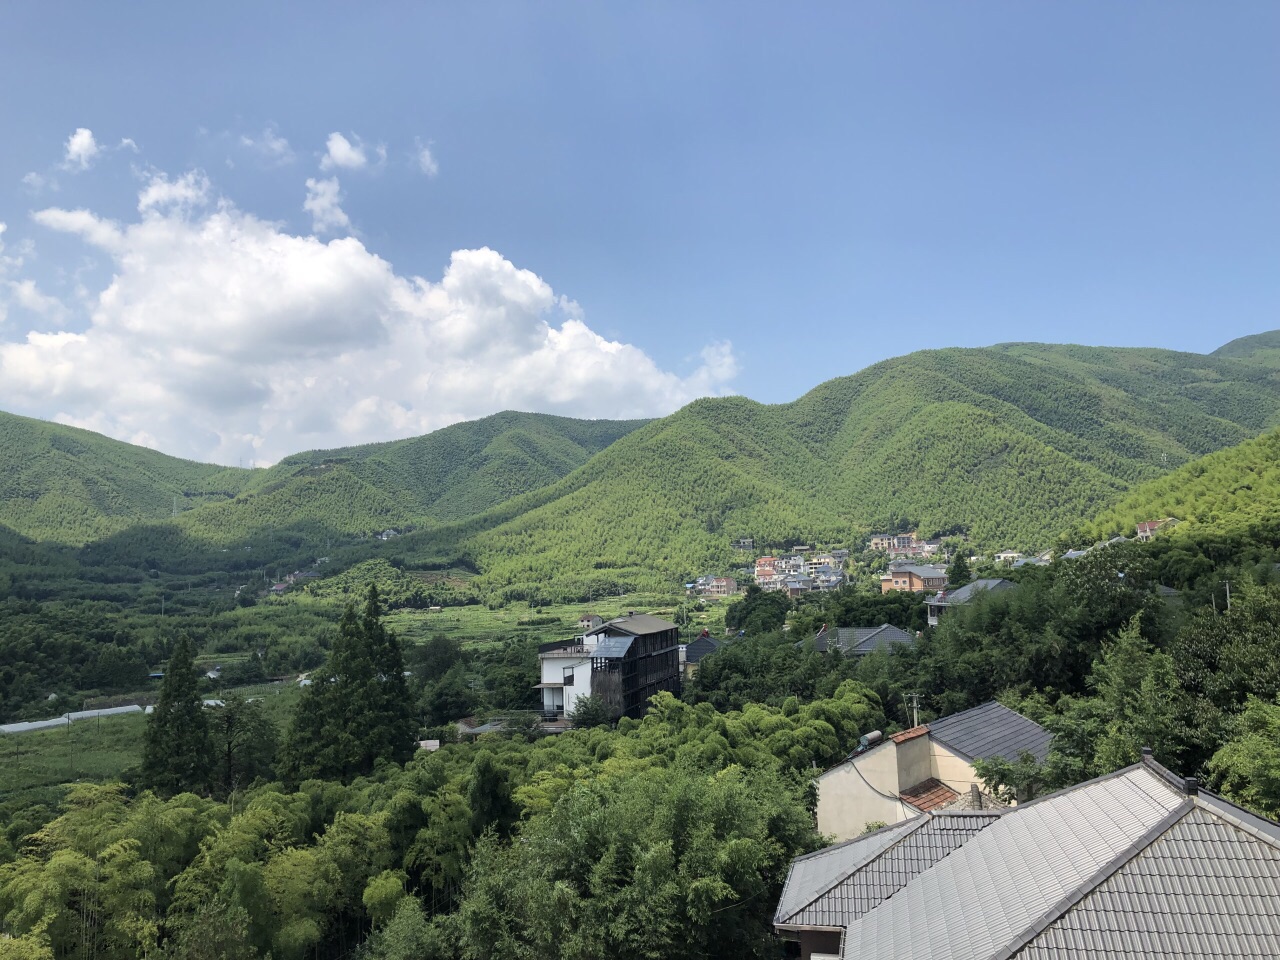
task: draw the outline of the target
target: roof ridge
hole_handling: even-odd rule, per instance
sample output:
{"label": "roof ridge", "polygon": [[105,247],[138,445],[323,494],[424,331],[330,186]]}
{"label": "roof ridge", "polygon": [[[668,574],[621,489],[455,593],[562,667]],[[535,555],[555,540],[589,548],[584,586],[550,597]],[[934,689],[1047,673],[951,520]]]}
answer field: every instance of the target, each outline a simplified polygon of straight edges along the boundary
{"label": "roof ridge", "polygon": [[1117,854],[1090,877],[1048,909],[992,956],[990,960],[1010,960],[1037,937],[1103,883],[1150,846],[1175,824],[1197,807],[1191,798],[1187,797],[1122,851]]}
{"label": "roof ridge", "polygon": [[1030,807],[1092,785],[1111,779],[1116,779],[1140,769],[1146,769],[1165,784],[1171,791],[1180,794],[1185,794],[1185,790],[1175,786],[1169,779],[1173,775],[1166,770],[1167,776],[1163,776],[1151,769],[1145,762],[1139,762],[1093,778],[1037,797],[1031,800],[1017,804],[1014,810],[1024,810]]}
{"label": "roof ridge", "polygon": [[[1273,822],[1259,816],[1211,791],[1201,789],[1191,798],[1197,809],[1203,809],[1253,837],[1275,848],[1280,850],[1280,838],[1247,821],[1245,817],[1274,825]],[[1232,809],[1220,810],[1206,802],[1204,798],[1206,795]],[[1237,814],[1244,814],[1243,818]]]}

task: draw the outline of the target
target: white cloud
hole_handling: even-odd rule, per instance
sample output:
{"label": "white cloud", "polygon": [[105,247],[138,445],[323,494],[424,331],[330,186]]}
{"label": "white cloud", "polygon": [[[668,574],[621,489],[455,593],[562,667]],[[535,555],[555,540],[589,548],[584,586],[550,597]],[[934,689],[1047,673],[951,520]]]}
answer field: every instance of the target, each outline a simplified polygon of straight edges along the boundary
{"label": "white cloud", "polygon": [[130,138],[122,138],[117,146],[117,150],[129,149],[134,153],[139,153],[140,151],[135,141]]}
{"label": "white cloud", "polygon": [[101,151],[92,133],[89,129],[81,127],[76,129],[66,142],[63,169],[84,171],[88,169]]}
{"label": "white cloud", "polygon": [[67,316],[67,310],[61,301],[40,291],[33,280],[27,279],[19,281],[8,281],[11,302],[57,326],[63,325]]}
{"label": "white cloud", "polygon": [[420,171],[429,177],[435,177],[439,171],[439,166],[431,151],[429,146],[418,144],[416,158]]}
{"label": "white cloud", "polygon": [[193,170],[171,182],[163,172],[153,172],[139,196],[138,209],[142,213],[174,210],[188,211],[207,204],[211,187],[208,177],[201,171]]}
{"label": "white cloud", "polygon": [[[293,234],[224,203],[214,206],[150,204],[136,222],[118,225],[86,211],[47,209],[33,215],[46,228],[76,234],[111,254],[114,274],[73,329],[0,338],[0,407],[73,423],[186,456],[235,464],[240,458],[271,462],[293,451],[417,435],[455,422],[510,408],[592,417],[659,416],[700,395],[725,392],[737,368],[728,344],[714,344],[703,351],[701,366],[686,376],[661,368],[637,346],[603,338],[589,327],[578,305],[554,292],[543,279],[489,249],[456,251],[438,280],[402,275],[352,236],[327,241]],[[160,181],[172,187],[196,175]]]}
{"label": "white cloud", "polygon": [[313,217],[313,231],[317,234],[331,233],[350,228],[350,219],[341,207],[341,196],[339,182],[336,177],[322,179],[310,178],[306,180],[307,195],[302,208]]}
{"label": "white cloud", "polygon": [[22,183],[32,195],[37,195],[50,183],[44,176],[34,171],[26,174],[22,179]]}
{"label": "white cloud", "polygon": [[336,167],[351,170],[362,169],[368,164],[368,157],[365,147],[357,136],[354,144],[340,133],[334,132],[329,135],[326,145],[326,153],[320,163],[320,168],[327,171]]}
{"label": "white cloud", "polygon": [[119,228],[110,221],[101,219],[86,209],[68,210],[57,208],[50,208],[32,213],[32,218],[39,224],[58,231],[78,235],[88,243],[108,251],[116,251],[120,249],[123,237]]}
{"label": "white cloud", "polygon": [[259,137],[255,138],[242,135],[240,139],[241,144],[257,153],[271,165],[283,166],[293,162],[295,158],[295,154],[287,139],[280,135],[273,126],[267,126]]}

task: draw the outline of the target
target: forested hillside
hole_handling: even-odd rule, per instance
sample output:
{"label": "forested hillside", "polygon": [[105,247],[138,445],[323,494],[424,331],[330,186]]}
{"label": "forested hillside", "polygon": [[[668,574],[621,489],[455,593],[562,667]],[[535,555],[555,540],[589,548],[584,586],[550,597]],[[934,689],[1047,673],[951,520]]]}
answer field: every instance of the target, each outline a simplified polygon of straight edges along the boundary
{"label": "forested hillside", "polygon": [[1086,526],[1077,540],[1106,538],[1121,533],[1131,536],[1136,522],[1172,517],[1181,521],[1177,532],[1187,532],[1192,526],[1227,532],[1244,529],[1251,524],[1273,521],[1280,515],[1280,432],[1272,431],[1254,439],[1196,460],[1167,475],[1140,485]]}
{"label": "forested hillside", "polygon": [[477,521],[422,534],[413,545],[420,557],[444,556],[457,547],[484,575],[482,584],[499,590],[552,582],[585,594],[732,565],[730,539],[748,534],[764,545],[809,541],[848,542],[876,528],[912,527],[927,535],[962,533],[980,547],[1042,547],[1137,484],[1210,452],[1256,435],[1280,417],[1280,377],[1263,363],[1158,350],[1007,344],[986,349],[922,351],[875,365],[853,376],[829,381],[792,403],[768,407],[740,397],[701,400],[616,442],[580,471],[522,500],[512,501]]}
{"label": "forested hillside", "polygon": [[[372,532],[383,527],[461,519],[559,479],[645,421],[589,421],[543,415],[505,412],[408,440],[292,455],[270,469],[242,470],[184,461],[82,430],[0,413],[0,523],[34,539],[74,544],[101,540],[142,524],[147,526],[118,538],[118,552],[157,555],[188,552],[201,544],[217,546],[260,542],[264,537],[288,540],[304,535],[311,541]],[[180,515],[169,528],[175,501]]]}
{"label": "forested hillside", "polygon": [[105,537],[138,522],[159,520],[171,516],[176,496],[182,509],[201,503],[236,496],[249,480],[252,472],[181,460],[152,450],[111,439],[89,431],[0,412],[0,524],[35,539],[76,544]]}
{"label": "forested hillside", "polygon": [[388,526],[458,520],[479,513],[520,494],[545,486],[586,463],[595,454],[645,421],[578,420],[539,414],[504,412],[407,440],[296,454],[258,475],[239,498],[183,515],[180,525],[189,536],[222,545],[246,539],[263,528],[325,531],[332,535],[362,533]]}

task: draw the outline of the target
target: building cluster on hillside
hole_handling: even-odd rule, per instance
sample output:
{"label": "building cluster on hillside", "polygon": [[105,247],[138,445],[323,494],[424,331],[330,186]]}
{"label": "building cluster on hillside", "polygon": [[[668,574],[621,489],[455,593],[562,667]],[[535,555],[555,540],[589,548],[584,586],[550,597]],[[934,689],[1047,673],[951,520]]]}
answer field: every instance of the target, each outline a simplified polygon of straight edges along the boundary
{"label": "building cluster on hillside", "polygon": [[901,534],[876,534],[870,538],[869,549],[886,553],[891,557],[922,557],[931,556],[941,551],[941,540],[919,540],[914,532]]}
{"label": "building cluster on hillside", "polygon": [[754,570],[755,580],[760,589],[767,592],[782,591],[793,597],[813,591],[828,591],[837,589],[845,583],[843,565],[847,557],[847,551],[833,551],[806,555],[800,552],[784,557],[762,556],[755,561]]}
{"label": "building cluster on hillside", "polygon": [[731,577],[708,576],[699,577],[696,581],[685,584],[686,592],[692,596],[719,597],[730,597],[739,593],[737,580]]}

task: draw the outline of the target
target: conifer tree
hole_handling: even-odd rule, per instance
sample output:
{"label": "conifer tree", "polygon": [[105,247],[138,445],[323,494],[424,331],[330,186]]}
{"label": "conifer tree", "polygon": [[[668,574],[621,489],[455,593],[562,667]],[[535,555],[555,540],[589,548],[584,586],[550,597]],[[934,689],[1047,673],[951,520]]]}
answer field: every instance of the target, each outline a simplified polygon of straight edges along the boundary
{"label": "conifer tree", "polygon": [[962,550],[957,550],[954,558],[947,571],[947,581],[949,587],[954,588],[963,586],[970,582],[972,575],[966,558]]}
{"label": "conifer tree", "polygon": [[404,673],[403,656],[399,639],[381,623],[382,611],[376,587],[370,586],[362,612],[357,614],[354,604],[347,606],[339,625],[339,632],[325,665],[313,672],[311,685],[306,688],[295,710],[285,750],[283,773],[294,782],[312,778],[347,780],[371,773],[379,759],[403,763],[413,755],[416,720]]}
{"label": "conifer tree", "polygon": [[194,665],[194,651],[191,641],[184,634],[176,643],[163,679],[159,699],[146,725],[141,781],[144,785],[167,797],[185,791],[200,792],[208,787],[213,753],[209,724],[198,689]]}

